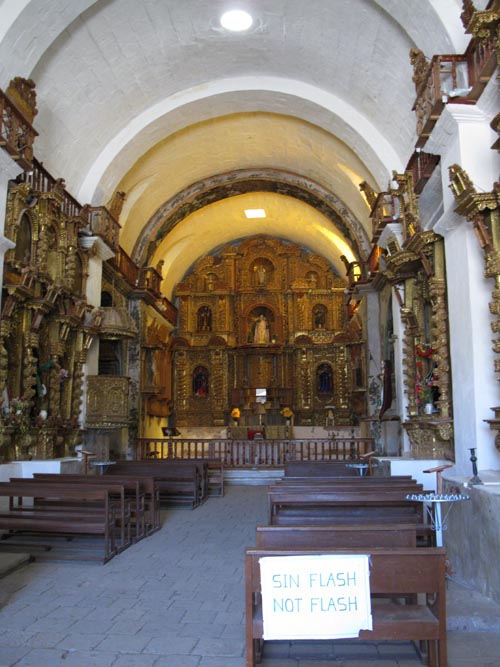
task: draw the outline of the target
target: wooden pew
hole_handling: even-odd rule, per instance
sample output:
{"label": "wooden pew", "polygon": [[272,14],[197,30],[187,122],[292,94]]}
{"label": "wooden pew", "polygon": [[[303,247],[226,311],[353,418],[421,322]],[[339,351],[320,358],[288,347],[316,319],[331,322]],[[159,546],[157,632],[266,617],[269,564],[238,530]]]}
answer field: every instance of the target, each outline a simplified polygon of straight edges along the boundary
{"label": "wooden pew", "polygon": [[265,547],[285,549],[308,548],[371,547],[417,547],[417,529],[415,524],[361,524],[357,525],[340,524],[328,526],[312,526],[308,525],[286,526],[256,526],[256,547],[260,548]]}
{"label": "wooden pew", "polygon": [[[262,557],[340,554],[368,554],[370,558],[370,594],[386,597],[380,605],[372,598],[373,630],[361,630],[358,641],[429,641],[428,667],[447,667],[445,581],[446,552],[444,548],[415,549],[409,548],[291,549],[260,548],[252,547],[245,550],[245,602],[246,624],[246,667],[254,667],[262,658],[263,636],[260,569],[259,561]],[[424,604],[397,604],[390,599],[410,595],[415,599],[426,599]]]}
{"label": "wooden pew", "polygon": [[207,459],[203,461],[207,464],[208,470],[208,495],[222,497],[224,496],[224,462],[220,459]]}
{"label": "wooden pew", "polygon": [[[47,535],[59,534],[70,535],[95,535],[103,538],[103,552],[102,561],[106,564],[117,552],[114,538],[116,521],[115,509],[110,499],[108,489],[104,487],[66,487],[62,486],[54,487],[45,483],[19,484],[11,482],[1,482],[0,487],[0,497],[9,497],[9,510],[0,513],[0,529],[7,531],[9,535],[30,532]],[[33,500],[39,498],[68,503],[68,510],[63,508],[47,510],[36,509],[18,502],[20,498]],[[73,503],[80,503],[82,508],[80,512],[75,512]],[[101,508],[101,511],[95,512],[95,505]]]}
{"label": "wooden pew", "polygon": [[[116,483],[104,485],[109,495],[110,506],[115,509],[116,524],[119,531],[119,541],[117,545],[117,552],[124,551],[131,543],[131,506],[130,501],[126,496],[126,491],[124,485]],[[42,495],[33,497],[33,504],[30,511],[62,511],[66,513],[73,512],[76,516],[93,512],[102,514],[103,510],[101,503],[82,502],[77,500],[72,501]],[[57,490],[72,489],[75,483],[60,480],[48,481],[31,478],[11,478],[9,483],[17,485],[18,487],[35,485],[40,486],[44,485],[49,489]],[[17,498],[17,505],[11,497],[9,505],[10,510],[23,510],[23,495]],[[92,483],[88,477],[86,482],[81,484],[82,489],[94,489],[103,486],[99,483]]]}
{"label": "wooden pew", "polygon": [[141,475],[154,477],[160,496],[160,500],[171,503],[189,504],[193,509],[206,499],[208,492],[208,467],[206,463],[193,463],[168,459],[148,461],[144,460],[136,461],[118,461],[113,465],[108,467],[105,473],[106,476],[123,475]]}
{"label": "wooden pew", "polygon": [[399,489],[391,491],[390,489],[369,489],[365,491],[345,489],[325,490],[308,487],[303,490],[299,489],[288,490],[285,488],[268,492],[268,523],[272,525],[296,525],[300,523],[324,524],[333,523],[366,523],[370,521],[377,523],[393,522],[398,523],[416,522],[423,525],[424,520],[422,503],[406,500],[406,491]]}
{"label": "wooden pew", "polygon": [[317,475],[324,476],[358,477],[359,473],[353,468],[346,467],[346,463],[361,462],[359,460],[355,461],[330,461],[326,462],[300,461],[290,461],[285,463],[284,470],[284,476],[287,477],[291,476],[296,477],[309,477]]}
{"label": "wooden pew", "polygon": [[97,475],[49,473],[35,473],[33,477],[37,480],[55,483],[84,484],[88,484],[108,486],[113,485],[122,485],[125,491],[125,497],[129,499],[131,503],[131,510],[134,529],[133,541],[136,542],[143,538],[150,531],[151,517],[151,512],[149,495],[151,491],[146,488],[145,478],[118,476],[114,476],[113,478]]}
{"label": "wooden pew", "polygon": [[416,480],[410,476],[390,476],[357,477],[347,476],[347,477],[328,475],[315,475],[313,476],[290,476],[282,477],[273,483],[277,485],[301,485],[326,483],[338,485],[351,486],[355,485],[361,488],[368,486],[391,486],[402,485],[412,486],[417,484]]}

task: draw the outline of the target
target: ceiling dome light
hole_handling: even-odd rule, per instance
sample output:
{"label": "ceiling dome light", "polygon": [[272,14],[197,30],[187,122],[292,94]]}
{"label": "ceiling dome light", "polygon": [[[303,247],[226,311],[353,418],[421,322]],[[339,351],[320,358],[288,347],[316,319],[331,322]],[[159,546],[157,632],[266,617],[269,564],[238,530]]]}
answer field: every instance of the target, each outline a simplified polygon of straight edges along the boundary
{"label": "ceiling dome light", "polygon": [[221,16],[220,23],[227,30],[238,32],[244,31],[251,27],[253,20],[252,16],[244,10],[231,10],[226,12]]}

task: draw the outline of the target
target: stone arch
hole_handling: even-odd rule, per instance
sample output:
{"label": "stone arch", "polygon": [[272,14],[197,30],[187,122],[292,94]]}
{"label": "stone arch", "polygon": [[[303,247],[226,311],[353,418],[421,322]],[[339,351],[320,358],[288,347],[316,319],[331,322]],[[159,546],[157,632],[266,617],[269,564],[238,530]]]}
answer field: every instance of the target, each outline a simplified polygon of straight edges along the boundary
{"label": "stone arch", "polygon": [[351,246],[353,253],[361,260],[366,260],[371,250],[369,237],[362,225],[336,195],[319,184],[304,176],[282,170],[270,169],[244,169],[215,175],[190,185],[163,204],[145,224],[132,252],[132,257],[138,265],[145,266],[152,261],[155,250],[163,238],[183,219],[207,205],[225,198],[256,191],[273,192],[295,198],[311,206],[332,222],[333,227],[340,232]]}

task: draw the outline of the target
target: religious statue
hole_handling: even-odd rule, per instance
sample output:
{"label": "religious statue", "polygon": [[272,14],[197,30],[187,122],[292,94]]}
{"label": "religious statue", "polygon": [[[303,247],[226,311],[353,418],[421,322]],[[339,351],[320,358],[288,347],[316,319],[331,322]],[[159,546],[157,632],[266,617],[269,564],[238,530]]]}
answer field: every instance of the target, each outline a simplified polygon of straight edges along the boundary
{"label": "religious statue", "polygon": [[254,343],[269,343],[270,337],[269,325],[267,319],[264,314],[261,314],[254,323],[253,340]]}
{"label": "religious statue", "polygon": [[265,285],[266,281],[266,269],[264,265],[260,264],[253,269],[255,270],[257,275],[258,285]]}
{"label": "religious statue", "polygon": [[211,331],[211,327],[212,315],[211,310],[209,306],[202,306],[198,311],[198,331],[200,332],[207,331]]}

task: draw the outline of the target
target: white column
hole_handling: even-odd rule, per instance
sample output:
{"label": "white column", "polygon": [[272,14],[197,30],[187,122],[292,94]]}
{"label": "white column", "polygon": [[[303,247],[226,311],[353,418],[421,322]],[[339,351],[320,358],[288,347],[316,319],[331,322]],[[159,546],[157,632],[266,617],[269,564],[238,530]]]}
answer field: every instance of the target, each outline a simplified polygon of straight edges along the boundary
{"label": "white column", "polygon": [[433,230],[445,238],[447,291],[448,303],[456,465],[458,474],[472,475],[469,448],[476,448],[479,469],[500,469],[500,454],[494,447],[495,434],[483,420],[494,416],[490,408],[500,404],[498,384],[494,371],[493,334],[491,328],[492,317],[488,311],[494,285],[492,280],[484,278],[484,256],[474,233],[472,224],[454,211],[456,203],[451,190],[448,167],[457,162],[467,173],[478,191],[491,191],[500,170],[499,154],[490,149],[492,138],[489,120],[476,106],[448,105],[424,150],[441,155],[441,172],[444,212]]}
{"label": "white column", "polygon": [[[88,276],[86,286],[86,298],[88,303],[95,307],[99,307],[101,300],[102,284],[103,262],[114,256],[116,254],[97,236],[92,248],[95,252],[89,259]],[[98,375],[99,346],[99,340],[95,338],[87,354],[87,360],[83,368],[85,381],[84,382],[82,409],[80,416],[81,423],[85,424],[86,418],[87,384],[86,379],[88,375]]]}

